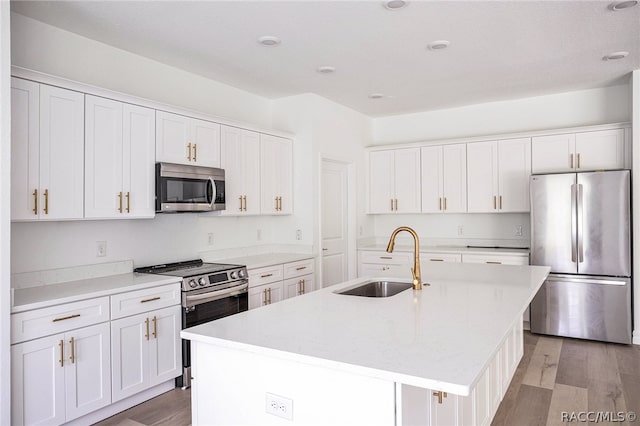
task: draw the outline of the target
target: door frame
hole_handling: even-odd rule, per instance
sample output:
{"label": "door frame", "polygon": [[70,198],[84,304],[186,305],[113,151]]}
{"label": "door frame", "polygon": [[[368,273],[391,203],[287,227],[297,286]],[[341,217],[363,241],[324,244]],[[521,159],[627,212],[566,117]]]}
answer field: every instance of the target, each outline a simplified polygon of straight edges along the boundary
{"label": "door frame", "polygon": [[347,242],[347,280],[351,280],[357,278],[357,259],[356,232],[357,226],[356,203],[356,173],[354,161],[336,156],[321,153],[318,160],[318,166],[319,172],[317,197],[318,209],[317,224],[319,232],[318,237],[319,258],[318,262],[319,266],[318,271],[319,283],[323,287],[323,281],[322,224],[322,180],[323,164],[326,162],[338,163],[346,166],[347,172],[347,230],[346,234]]}

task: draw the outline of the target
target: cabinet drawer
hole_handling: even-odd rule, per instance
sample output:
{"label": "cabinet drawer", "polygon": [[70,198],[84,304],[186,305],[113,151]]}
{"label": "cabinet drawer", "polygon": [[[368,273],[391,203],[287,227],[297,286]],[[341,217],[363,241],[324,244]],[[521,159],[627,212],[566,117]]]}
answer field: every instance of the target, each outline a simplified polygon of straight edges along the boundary
{"label": "cabinet drawer", "polygon": [[249,288],[261,285],[278,281],[282,281],[283,277],[283,265],[279,264],[281,265],[276,265],[267,267],[252,269],[248,269],[249,283]]}
{"label": "cabinet drawer", "polygon": [[167,285],[119,294],[111,296],[111,320],[121,318],[157,309],[179,304],[181,303],[181,289],[179,283]]}
{"label": "cabinet drawer", "polygon": [[314,259],[307,259],[300,261],[284,264],[284,279],[287,279],[304,275],[310,274],[314,272]]}
{"label": "cabinet drawer", "polygon": [[361,251],[361,263],[387,264],[387,265],[391,264],[398,265],[407,264],[411,261],[412,255],[408,253],[389,253],[382,251],[383,252]]}
{"label": "cabinet drawer", "polygon": [[421,253],[420,258],[421,262],[429,263],[430,262],[454,262],[458,263],[462,261],[462,254],[452,253],[425,252],[427,253]]}
{"label": "cabinet drawer", "polygon": [[93,299],[85,300],[11,315],[11,344],[17,343],[29,340],[99,323],[109,321],[109,297],[102,297]]}
{"label": "cabinet drawer", "polygon": [[462,263],[481,263],[494,264],[517,265],[529,265],[529,260],[528,255],[516,255],[518,254],[510,255],[501,254],[499,255],[490,255],[468,254],[462,254]]}
{"label": "cabinet drawer", "polygon": [[361,277],[382,278],[402,278],[411,279],[412,277],[410,265],[387,265],[365,264],[361,264]]}

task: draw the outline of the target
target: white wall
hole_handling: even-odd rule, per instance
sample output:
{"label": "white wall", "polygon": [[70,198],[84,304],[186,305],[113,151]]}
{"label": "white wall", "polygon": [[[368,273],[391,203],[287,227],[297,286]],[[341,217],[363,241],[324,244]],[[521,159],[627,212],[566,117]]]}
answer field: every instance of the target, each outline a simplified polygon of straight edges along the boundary
{"label": "white wall", "polygon": [[262,97],[203,77],[78,35],[12,12],[11,39],[13,65],[19,66],[84,83],[198,111],[215,116],[241,121],[265,127],[270,126],[270,101]]}
{"label": "white wall", "polygon": [[456,138],[548,129],[631,121],[631,93],[629,84],[610,87],[564,93],[506,101],[479,104],[450,109],[431,111],[373,119],[373,136],[375,146],[393,143]]}
{"label": "white wall", "polygon": [[640,346],[640,284],[640,244],[640,70],[635,70],[633,73],[631,89],[632,95],[632,137],[633,173],[632,181],[633,192],[632,196],[633,202],[634,229],[633,233],[634,265],[634,304],[635,308],[634,317],[634,343]]}

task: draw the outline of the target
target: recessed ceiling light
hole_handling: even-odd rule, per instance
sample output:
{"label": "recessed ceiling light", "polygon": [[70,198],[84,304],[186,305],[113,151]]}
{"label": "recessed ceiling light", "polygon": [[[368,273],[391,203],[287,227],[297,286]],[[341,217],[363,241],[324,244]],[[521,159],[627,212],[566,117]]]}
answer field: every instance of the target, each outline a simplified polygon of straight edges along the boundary
{"label": "recessed ceiling light", "polygon": [[317,72],[321,74],[329,74],[334,73],[336,69],[334,67],[330,66],[322,66],[317,68]]}
{"label": "recessed ceiling light", "polygon": [[391,10],[397,10],[402,8],[406,6],[407,5],[407,1],[403,0],[391,0],[383,2],[383,5],[386,9]]}
{"label": "recessed ceiling light", "polygon": [[610,9],[614,11],[618,11],[632,7],[637,5],[639,1],[635,0],[629,0],[627,1],[622,1],[611,3],[609,6]]}
{"label": "recessed ceiling light", "polygon": [[450,42],[446,40],[435,40],[437,41],[430,42],[426,47],[430,50],[439,50],[446,49],[450,44]]}
{"label": "recessed ceiling light", "polygon": [[263,45],[266,46],[275,46],[280,45],[281,41],[278,37],[272,36],[263,36],[258,38],[258,42]]}
{"label": "recessed ceiling light", "polygon": [[622,59],[628,56],[629,52],[625,51],[617,51],[619,52],[614,52],[604,56],[603,60],[607,61],[608,60],[615,60]]}
{"label": "recessed ceiling light", "polygon": [[380,99],[385,97],[385,95],[381,93],[373,93],[368,95],[368,97],[371,99]]}

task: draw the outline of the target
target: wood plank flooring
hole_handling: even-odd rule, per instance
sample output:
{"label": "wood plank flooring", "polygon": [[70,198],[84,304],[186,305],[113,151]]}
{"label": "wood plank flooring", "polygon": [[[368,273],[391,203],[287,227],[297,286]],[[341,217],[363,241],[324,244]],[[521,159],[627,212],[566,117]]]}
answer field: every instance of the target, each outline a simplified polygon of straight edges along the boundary
{"label": "wood plank flooring", "polygon": [[[613,413],[632,411],[640,416],[640,345],[629,346],[537,335],[525,332],[524,355],[492,423],[496,426],[570,425],[563,420],[562,413],[600,411]],[[190,401],[190,390],[176,389],[98,423],[99,426],[146,426],[157,425],[185,426],[191,424]],[[616,425],[640,426],[640,419],[633,422],[615,422]]]}

